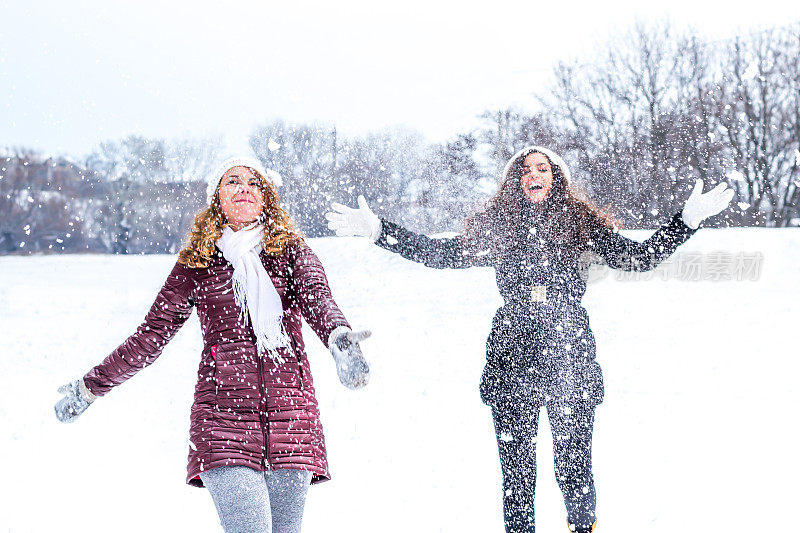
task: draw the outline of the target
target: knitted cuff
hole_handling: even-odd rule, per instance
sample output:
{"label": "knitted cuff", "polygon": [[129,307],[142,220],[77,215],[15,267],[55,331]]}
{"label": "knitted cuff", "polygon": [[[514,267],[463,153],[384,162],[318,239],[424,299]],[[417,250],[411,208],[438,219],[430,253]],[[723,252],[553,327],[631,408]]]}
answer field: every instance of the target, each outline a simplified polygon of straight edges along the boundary
{"label": "knitted cuff", "polygon": [[78,380],[78,390],[80,397],[90,404],[98,398],[87,388],[83,379],[82,378]]}
{"label": "knitted cuff", "polygon": [[353,331],[349,327],[345,326],[339,326],[333,330],[330,334],[328,340],[328,349],[332,346],[334,341],[341,333]]}
{"label": "knitted cuff", "polygon": [[382,233],[383,229],[383,224],[379,217],[375,217],[377,220],[377,222],[373,221],[371,224],[371,231],[370,238],[373,243],[377,242],[377,241]]}

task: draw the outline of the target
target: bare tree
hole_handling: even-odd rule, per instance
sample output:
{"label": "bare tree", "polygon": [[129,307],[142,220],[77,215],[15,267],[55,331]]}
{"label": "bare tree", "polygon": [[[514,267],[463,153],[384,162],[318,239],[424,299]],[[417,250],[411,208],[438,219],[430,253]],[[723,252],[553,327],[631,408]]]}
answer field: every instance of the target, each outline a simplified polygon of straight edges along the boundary
{"label": "bare tree", "polygon": [[799,25],[787,30],[770,30],[756,34],[747,39],[737,37],[729,44],[724,89],[727,103],[718,114],[731,151],[730,156],[735,169],[734,185],[740,198],[750,205],[754,223],[763,223],[771,226],[788,224],[797,204],[797,158],[798,138],[792,134],[792,124],[796,122],[797,98],[796,71],[797,57],[791,46],[798,34]]}

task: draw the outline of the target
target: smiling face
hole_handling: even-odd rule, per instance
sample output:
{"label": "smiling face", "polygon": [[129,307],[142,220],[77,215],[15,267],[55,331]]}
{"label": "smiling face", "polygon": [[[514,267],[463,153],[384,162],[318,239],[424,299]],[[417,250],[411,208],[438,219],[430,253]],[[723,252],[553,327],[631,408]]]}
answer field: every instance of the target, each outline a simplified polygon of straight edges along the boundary
{"label": "smiling face", "polygon": [[264,203],[261,180],[250,168],[242,166],[237,166],[229,169],[223,176],[218,187],[218,191],[222,212],[235,231],[239,230],[258,218],[263,209]]}
{"label": "smiling face", "polygon": [[534,203],[538,203],[544,200],[551,191],[553,182],[553,177],[551,165],[547,157],[543,154],[538,152],[534,152],[525,157],[523,165],[523,173],[520,178],[520,186],[525,197]]}

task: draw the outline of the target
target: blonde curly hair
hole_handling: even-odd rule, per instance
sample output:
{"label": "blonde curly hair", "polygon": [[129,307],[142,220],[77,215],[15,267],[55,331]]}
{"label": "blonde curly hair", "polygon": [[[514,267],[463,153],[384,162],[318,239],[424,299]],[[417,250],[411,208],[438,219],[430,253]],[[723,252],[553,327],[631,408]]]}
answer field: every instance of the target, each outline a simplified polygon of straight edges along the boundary
{"label": "blonde curly hair", "polygon": [[[187,244],[179,253],[178,262],[193,268],[202,268],[207,267],[216,251],[216,243],[225,227],[230,225],[222,211],[219,195],[219,186],[218,184],[209,206],[198,213],[190,230]],[[290,216],[279,204],[279,196],[276,188],[256,170],[248,167],[258,179],[264,202],[259,220],[264,226],[264,235],[261,246],[267,254],[281,255],[289,245],[302,240],[302,234],[296,227]]]}

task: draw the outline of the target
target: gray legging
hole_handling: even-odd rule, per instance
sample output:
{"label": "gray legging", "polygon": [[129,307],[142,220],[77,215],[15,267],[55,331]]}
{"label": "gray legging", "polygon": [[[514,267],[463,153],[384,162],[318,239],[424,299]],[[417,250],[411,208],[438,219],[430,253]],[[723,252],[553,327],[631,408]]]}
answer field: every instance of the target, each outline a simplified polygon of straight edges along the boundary
{"label": "gray legging", "polygon": [[225,533],[300,533],[305,500],[312,475],[309,471],[284,469],[261,472],[245,466],[226,466],[213,469],[200,474],[201,479],[210,492],[220,518]]}

